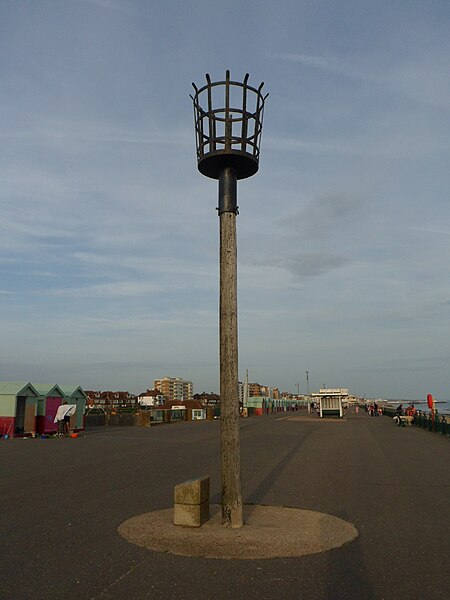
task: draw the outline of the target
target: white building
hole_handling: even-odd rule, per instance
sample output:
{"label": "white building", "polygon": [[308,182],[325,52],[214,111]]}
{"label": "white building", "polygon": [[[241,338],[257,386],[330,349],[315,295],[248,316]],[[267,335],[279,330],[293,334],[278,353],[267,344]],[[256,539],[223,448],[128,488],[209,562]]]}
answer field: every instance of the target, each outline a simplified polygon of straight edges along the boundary
{"label": "white building", "polygon": [[158,406],[164,402],[164,398],[156,388],[152,390],[146,390],[146,392],[141,393],[138,397],[138,402],[140,406]]}

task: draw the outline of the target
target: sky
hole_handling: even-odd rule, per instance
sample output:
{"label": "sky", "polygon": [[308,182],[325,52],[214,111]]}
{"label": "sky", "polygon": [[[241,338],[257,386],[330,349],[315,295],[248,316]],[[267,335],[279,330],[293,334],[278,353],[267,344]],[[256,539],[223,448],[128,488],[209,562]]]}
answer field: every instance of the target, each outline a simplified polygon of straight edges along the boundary
{"label": "sky", "polygon": [[191,85],[224,78],[226,68],[238,82],[249,72],[249,83],[268,91],[258,174],[238,184],[239,377],[283,390],[306,393],[306,370],[311,392],[323,387],[346,387],[357,396],[422,399],[430,392],[439,400],[450,397],[450,5],[447,0],[340,0],[217,1],[213,0],[1,0],[0,15],[0,379],[79,384],[86,389],[143,391],[162,375],[193,380],[195,392],[218,391],[218,245],[217,182],[199,175],[196,164]]}

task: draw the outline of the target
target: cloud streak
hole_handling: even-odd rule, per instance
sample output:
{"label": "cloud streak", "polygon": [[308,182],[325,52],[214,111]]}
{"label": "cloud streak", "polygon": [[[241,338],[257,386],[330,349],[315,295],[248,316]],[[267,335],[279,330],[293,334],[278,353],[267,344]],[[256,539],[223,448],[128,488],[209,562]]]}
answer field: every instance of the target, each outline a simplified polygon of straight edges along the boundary
{"label": "cloud streak", "polygon": [[298,53],[275,53],[270,56],[276,60],[299,65],[309,68],[331,73],[339,74],[349,78],[388,88],[393,93],[398,93],[408,97],[418,102],[446,109],[450,109],[450,78],[447,64],[440,55],[427,59],[422,57],[418,60],[398,60],[392,64],[390,56],[388,62],[376,62],[366,57],[358,60],[358,65],[335,56],[317,55],[309,55]]}
{"label": "cloud streak", "polygon": [[297,279],[302,280],[307,278],[318,277],[343,267],[351,262],[345,256],[316,252],[314,253],[305,253],[299,256],[279,257],[269,257],[257,261],[253,261],[253,265],[260,267],[269,267],[283,269],[287,271]]}

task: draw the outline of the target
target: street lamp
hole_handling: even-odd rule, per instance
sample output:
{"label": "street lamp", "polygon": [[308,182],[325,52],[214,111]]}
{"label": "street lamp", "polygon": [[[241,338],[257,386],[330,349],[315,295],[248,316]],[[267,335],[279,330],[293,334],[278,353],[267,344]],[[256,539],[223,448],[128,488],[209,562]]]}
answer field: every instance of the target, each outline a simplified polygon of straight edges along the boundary
{"label": "street lamp", "polygon": [[237,303],[237,245],[236,240],[237,190],[237,180],[250,177],[258,171],[264,107],[267,96],[262,94],[263,83],[257,88],[248,85],[248,73],[242,82],[230,80],[230,73],[227,69],[225,81],[212,82],[210,76],[206,73],[206,85],[199,88],[193,83],[195,92],[193,99],[198,169],[203,175],[219,181],[218,211],[220,224],[220,302],[219,315],[220,349],[221,440],[222,525],[242,528],[243,522],[243,513],[240,470],[238,375]]}

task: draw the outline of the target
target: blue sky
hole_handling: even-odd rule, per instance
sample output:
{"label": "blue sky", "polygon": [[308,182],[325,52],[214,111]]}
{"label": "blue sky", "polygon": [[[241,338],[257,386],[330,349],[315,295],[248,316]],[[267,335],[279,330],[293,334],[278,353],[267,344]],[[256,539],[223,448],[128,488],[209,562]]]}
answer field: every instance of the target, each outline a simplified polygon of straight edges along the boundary
{"label": "blue sky", "polygon": [[306,1],[251,2],[102,0],[3,0],[0,4],[0,274],[1,379],[73,382],[90,389],[120,389],[139,393],[163,375],[191,378],[197,391],[218,391],[218,231],[216,182],[200,176],[196,167],[190,82],[203,84],[205,73],[222,80],[226,69],[239,81],[248,71],[251,85],[264,81],[267,99],[259,174],[238,184],[239,317],[240,378],[248,368],[250,380],[292,391],[306,391],[305,370],[310,372],[310,388],[343,386],[360,395],[400,398],[449,397],[450,321],[450,5],[445,1]]}

